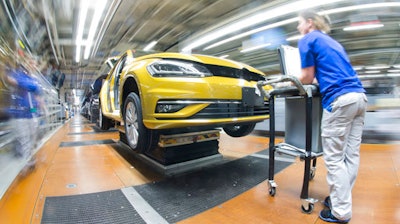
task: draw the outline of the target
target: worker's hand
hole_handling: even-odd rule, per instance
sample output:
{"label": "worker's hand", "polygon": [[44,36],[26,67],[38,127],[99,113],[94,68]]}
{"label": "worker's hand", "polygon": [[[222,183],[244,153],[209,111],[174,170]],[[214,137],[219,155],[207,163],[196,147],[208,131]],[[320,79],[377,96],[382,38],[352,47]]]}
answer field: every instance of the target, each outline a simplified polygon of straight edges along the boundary
{"label": "worker's hand", "polygon": [[286,87],[293,86],[293,83],[289,81],[285,82],[279,82],[275,84],[275,88],[281,88]]}

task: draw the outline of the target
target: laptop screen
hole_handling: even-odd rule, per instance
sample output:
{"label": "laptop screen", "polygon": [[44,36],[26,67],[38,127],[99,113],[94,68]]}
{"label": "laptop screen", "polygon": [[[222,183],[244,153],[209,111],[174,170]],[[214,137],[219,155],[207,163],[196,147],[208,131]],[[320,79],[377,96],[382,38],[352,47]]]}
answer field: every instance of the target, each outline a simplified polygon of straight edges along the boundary
{"label": "laptop screen", "polygon": [[282,74],[287,75],[295,76],[298,77],[301,73],[301,63],[300,54],[298,48],[286,45],[282,45],[278,48],[278,52],[280,60],[280,65]]}

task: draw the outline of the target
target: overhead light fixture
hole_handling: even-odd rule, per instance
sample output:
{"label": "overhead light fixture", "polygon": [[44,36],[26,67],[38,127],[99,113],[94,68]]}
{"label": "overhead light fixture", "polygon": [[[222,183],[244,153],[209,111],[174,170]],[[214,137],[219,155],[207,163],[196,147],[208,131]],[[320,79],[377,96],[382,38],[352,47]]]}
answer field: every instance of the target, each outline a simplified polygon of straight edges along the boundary
{"label": "overhead light fixture", "polygon": [[359,78],[362,79],[379,78],[387,77],[385,76],[387,75],[379,74],[374,74],[372,75],[359,75]]}
{"label": "overhead light fixture", "polygon": [[351,24],[351,25],[344,28],[343,27],[343,31],[354,31],[358,30],[375,29],[380,28],[384,26],[385,25],[379,22],[381,21],[377,20],[375,21],[371,21],[355,23]]}
{"label": "overhead light fixture", "polygon": [[81,1],[81,3],[79,9],[79,20],[77,32],[76,41],[76,55],[75,60],[77,63],[80,62],[81,50],[81,48],[83,44],[83,32],[85,24],[87,14],[88,10],[89,2],[87,1]]}
{"label": "overhead light fixture", "polygon": [[370,70],[374,70],[387,69],[391,67],[387,65],[375,65],[373,66],[366,66],[365,69]]}
{"label": "overhead light fixture", "polygon": [[344,12],[360,10],[367,9],[373,9],[389,7],[400,7],[400,3],[398,2],[387,2],[383,3],[375,3],[359,5],[349,6],[340,8],[336,8],[328,10],[321,12],[321,14],[334,14]]}
{"label": "overhead light fixture", "polygon": [[386,75],[389,77],[400,77],[400,73],[391,73]]}
{"label": "overhead light fixture", "polygon": [[357,71],[360,70],[361,70],[365,67],[363,66],[353,66],[353,69]]}
{"label": "overhead light fixture", "polygon": [[246,53],[252,51],[258,50],[268,46],[272,44],[270,43],[266,43],[264,44],[263,44],[247,48],[240,51],[242,53]]}
{"label": "overhead light fixture", "polygon": [[400,73],[400,69],[389,69],[391,70],[387,70],[387,72],[392,73]]}
{"label": "overhead light fixture", "polygon": [[231,41],[242,38],[242,37],[249,36],[256,33],[266,30],[281,26],[292,23],[293,22],[297,22],[298,20],[298,18],[296,17],[294,18],[293,18],[275,23],[271,24],[255,29],[248,31],[223,40],[215,43],[204,48],[203,50],[208,50],[212,48],[216,47]]}
{"label": "overhead light fixture", "polygon": [[298,35],[295,35],[287,38],[286,41],[293,41],[301,39],[304,35],[300,35],[302,34]]}
{"label": "overhead light fixture", "polygon": [[280,16],[296,12],[310,8],[312,8],[341,1],[344,0],[327,0],[323,1],[307,0],[302,0],[283,5],[272,9],[267,10],[257,14],[246,18],[226,26],[213,32],[210,32],[206,35],[198,39],[186,46],[182,48],[182,52],[191,52],[193,49],[203,45],[217,39],[232,33],[239,31],[243,29]]}
{"label": "overhead light fixture", "polygon": [[354,31],[359,30],[374,29],[379,28],[384,26],[385,25],[381,23],[378,17],[378,16],[370,14],[369,15],[355,14],[350,16],[349,15],[350,21],[350,25],[346,27],[343,28],[343,31]]}
{"label": "overhead light fixture", "polygon": [[224,58],[222,59],[227,58],[230,57],[228,56],[230,55],[227,54],[219,56],[219,58]]}
{"label": "overhead light fixture", "polygon": [[91,23],[88,36],[87,39],[85,48],[84,57],[85,60],[89,58],[91,48],[93,44],[94,36],[98,28],[105,6],[107,2],[107,0],[103,0],[99,1],[96,1],[96,5],[95,10]]}
{"label": "overhead light fixture", "polygon": [[366,71],[363,73],[371,74],[380,73],[380,71],[378,70],[368,70],[370,71]]}
{"label": "overhead light fixture", "polygon": [[[230,42],[262,31],[291,23],[298,21],[298,16],[290,19],[271,24],[242,33],[228,38],[210,45],[204,48],[203,50],[207,50],[221,45]],[[375,8],[394,7],[400,7],[400,2],[387,2],[385,3],[375,3],[360,5],[349,6],[340,8],[336,8],[328,10],[322,11],[318,14],[323,15],[327,15],[345,12],[358,10]],[[210,32],[210,35],[205,36],[195,41],[182,49],[183,52],[191,52],[192,49],[231,33],[238,30],[231,31],[224,29],[226,33],[222,36],[218,31]],[[265,21],[274,18],[267,17],[266,16]],[[287,5],[285,5],[279,8],[282,10],[286,10],[283,8]],[[219,34],[213,38],[214,33]],[[323,2],[328,4],[332,2]],[[292,12],[286,12],[287,15]],[[264,13],[268,15],[268,12],[264,12]],[[302,10],[302,7],[297,10]],[[250,20],[249,25],[252,25]],[[316,6],[310,6],[311,8]],[[245,28],[244,26],[240,29]]]}
{"label": "overhead light fixture", "polygon": [[148,51],[152,49],[158,42],[157,41],[153,41],[147,45],[143,50],[146,51]]}

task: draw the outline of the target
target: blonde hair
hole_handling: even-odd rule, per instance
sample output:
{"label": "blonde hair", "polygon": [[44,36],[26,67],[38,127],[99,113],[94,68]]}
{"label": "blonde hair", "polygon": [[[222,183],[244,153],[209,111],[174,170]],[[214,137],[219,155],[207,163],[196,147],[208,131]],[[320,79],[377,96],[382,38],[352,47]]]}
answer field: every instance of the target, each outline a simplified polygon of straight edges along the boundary
{"label": "blonde hair", "polygon": [[330,20],[328,16],[326,15],[324,16],[320,15],[313,11],[307,10],[300,13],[300,14],[298,15],[306,20],[310,19],[314,22],[315,28],[322,31],[326,33],[329,33],[331,29],[330,28]]}

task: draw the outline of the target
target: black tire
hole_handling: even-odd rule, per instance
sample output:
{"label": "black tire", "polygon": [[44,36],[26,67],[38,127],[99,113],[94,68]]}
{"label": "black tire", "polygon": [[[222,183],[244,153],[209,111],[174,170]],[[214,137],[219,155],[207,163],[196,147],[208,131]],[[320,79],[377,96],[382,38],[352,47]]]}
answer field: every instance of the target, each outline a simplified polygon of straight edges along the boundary
{"label": "black tire", "polygon": [[97,123],[97,116],[92,115],[91,117],[90,115],[90,122],[93,123]]}
{"label": "black tire", "polygon": [[249,134],[254,130],[256,123],[253,123],[249,124],[240,124],[231,125],[223,127],[224,132],[230,136],[233,137],[241,137],[245,136]]}
{"label": "black tire", "polygon": [[103,115],[102,113],[100,103],[99,106],[99,110],[98,125],[101,130],[106,130],[110,129],[110,128],[112,125],[112,120],[104,116]]}
{"label": "black tire", "polygon": [[98,123],[99,114],[99,112],[100,114],[99,109],[95,108],[97,109],[93,109],[91,106],[90,111],[90,122],[96,124]]}
{"label": "black tire", "polygon": [[137,94],[132,92],[127,97],[124,103],[123,117],[124,121],[125,132],[126,142],[132,150],[140,153],[144,152],[148,145],[148,137],[149,133],[148,129],[144,126],[143,122],[142,109],[140,99]]}

